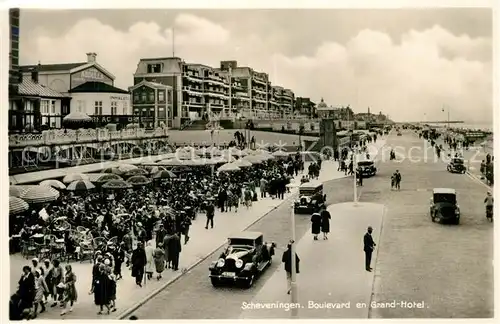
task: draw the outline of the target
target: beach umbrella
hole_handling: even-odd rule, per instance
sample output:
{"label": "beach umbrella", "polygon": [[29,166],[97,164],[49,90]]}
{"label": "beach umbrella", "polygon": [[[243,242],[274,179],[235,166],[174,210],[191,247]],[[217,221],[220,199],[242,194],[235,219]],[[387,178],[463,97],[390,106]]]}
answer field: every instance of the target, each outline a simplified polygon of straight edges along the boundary
{"label": "beach umbrella", "polygon": [[252,163],[248,161],[243,159],[240,159],[235,162],[232,163],[240,168],[244,168],[253,166],[252,165]]}
{"label": "beach umbrella", "polygon": [[128,179],[127,182],[133,185],[140,186],[146,185],[151,183],[151,180],[146,177],[143,175],[135,175],[137,176],[133,176]]}
{"label": "beach umbrella", "polygon": [[20,198],[11,196],[10,198],[9,196],[9,214],[12,215],[18,214],[27,211],[29,208],[29,204]]}
{"label": "beach umbrella", "polygon": [[9,196],[15,197],[19,197],[32,187],[34,187],[37,185],[11,185],[9,188]]}
{"label": "beach umbrella", "polygon": [[128,172],[132,170],[138,169],[138,167],[134,165],[128,164],[120,164],[118,167],[118,169],[119,171],[124,173]]}
{"label": "beach umbrella", "polygon": [[132,185],[123,180],[110,180],[102,185],[102,188],[107,189],[128,189],[132,188]]}
{"label": "beach umbrella", "polygon": [[48,180],[41,181],[39,185],[43,186],[47,186],[51,187],[55,189],[62,190],[66,189],[66,185],[59,181],[57,180],[52,179]]}
{"label": "beach umbrella", "polygon": [[101,169],[101,173],[112,174],[121,175],[125,172],[120,171],[117,167],[109,167],[102,170]]}
{"label": "beach umbrella", "polygon": [[222,172],[231,172],[240,170],[240,168],[232,163],[226,163],[217,169],[217,171]]}
{"label": "beach umbrella", "polygon": [[72,191],[84,191],[93,189],[96,187],[88,180],[77,180],[75,181],[74,181],[68,185],[67,190]]}
{"label": "beach umbrella", "polygon": [[248,162],[249,162],[253,164],[260,164],[262,163],[264,158],[259,156],[253,155],[249,155],[241,159]]}
{"label": "beach umbrella", "polygon": [[163,171],[167,169],[166,168],[161,166],[153,166],[149,168],[149,172],[152,174],[155,174],[159,172],[159,171]]}
{"label": "beach umbrella", "polygon": [[51,202],[57,200],[60,196],[59,192],[51,187],[47,186],[34,186],[29,188],[26,192],[22,194],[20,198],[30,204],[42,203]]}
{"label": "beach umbrella", "polygon": [[162,160],[156,163],[159,165],[162,166],[182,166],[183,164],[183,162],[179,160],[175,159],[170,159],[168,160]]}
{"label": "beach umbrella", "polygon": [[128,171],[124,175],[124,177],[129,177],[141,175],[145,175],[149,173],[146,170],[139,168]]}
{"label": "beach umbrella", "polygon": [[277,152],[276,150],[273,154],[272,152],[272,156],[277,157],[287,157],[289,156],[286,152],[279,150]]}
{"label": "beach umbrella", "polygon": [[64,183],[68,184],[73,182],[77,180],[88,180],[88,176],[85,174],[67,174],[63,179],[63,183]]}
{"label": "beach umbrella", "polygon": [[172,172],[167,170],[161,170],[154,174],[153,177],[155,179],[167,179],[174,178],[178,177]]}

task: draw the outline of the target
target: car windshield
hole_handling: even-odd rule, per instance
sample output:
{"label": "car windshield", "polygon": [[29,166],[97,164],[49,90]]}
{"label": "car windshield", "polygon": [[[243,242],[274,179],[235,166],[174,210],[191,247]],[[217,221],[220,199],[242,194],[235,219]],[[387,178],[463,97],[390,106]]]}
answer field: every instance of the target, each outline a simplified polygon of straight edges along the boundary
{"label": "car windshield", "polygon": [[434,203],[440,203],[445,202],[455,204],[456,202],[456,195],[454,194],[447,194],[441,193],[443,194],[437,193],[435,194],[434,195]]}
{"label": "car windshield", "polygon": [[373,162],[371,161],[360,161],[359,163],[358,161],[358,166],[365,167],[374,165],[373,164]]}
{"label": "car windshield", "polygon": [[254,246],[254,241],[250,239],[236,238],[231,238],[229,242],[230,245],[239,246]]}
{"label": "car windshield", "polygon": [[313,196],[317,191],[317,189],[305,188],[300,188],[299,191],[300,195],[303,196]]}
{"label": "car windshield", "polygon": [[462,164],[465,162],[461,159],[454,159],[452,162],[452,163],[457,164]]}

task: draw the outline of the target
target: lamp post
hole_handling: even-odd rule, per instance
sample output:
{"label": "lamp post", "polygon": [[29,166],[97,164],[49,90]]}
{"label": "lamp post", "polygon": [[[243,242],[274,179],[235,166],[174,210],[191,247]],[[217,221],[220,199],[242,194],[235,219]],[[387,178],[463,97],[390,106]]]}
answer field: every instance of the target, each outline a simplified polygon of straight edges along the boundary
{"label": "lamp post", "polygon": [[444,112],[446,107],[447,115],[447,128],[449,131],[450,127],[450,111],[448,106],[444,106],[443,104],[442,111],[443,112]]}
{"label": "lamp post", "polygon": [[[298,303],[297,278],[297,272],[296,265],[297,267],[296,259],[295,254],[296,256],[296,232],[295,223],[294,204],[292,200],[290,212],[291,236],[291,243],[290,241],[291,249],[291,293],[291,303],[295,305]],[[291,318],[298,318],[298,308],[292,306],[291,313]],[[286,186],[291,190],[299,186],[295,184],[290,184]]]}
{"label": "lamp post", "polygon": [[354,147],[353,152],[353,173],[354,177],[353,190],[354,197],[353,198],[354,206],[357,206],[358,204],[357,185],[357,149],[358,148]]}

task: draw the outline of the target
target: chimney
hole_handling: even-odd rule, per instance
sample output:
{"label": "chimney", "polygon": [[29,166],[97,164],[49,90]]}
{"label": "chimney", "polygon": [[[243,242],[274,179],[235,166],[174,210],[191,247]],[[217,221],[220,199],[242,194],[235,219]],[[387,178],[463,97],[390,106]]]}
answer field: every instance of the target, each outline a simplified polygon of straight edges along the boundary
{"label": "chimney", "polygon": [[38,83],[39,81],[39,68],[40,64],[38,64],[38,66],[32,69],[31,72],[31,78],[34,83]]}
{"label": "chimney", "polygon": [[90,63],[94,63],[96,62],[96,58],[97,54],[92,52],[90,52],[86,54],[87,56],[87,62]]}

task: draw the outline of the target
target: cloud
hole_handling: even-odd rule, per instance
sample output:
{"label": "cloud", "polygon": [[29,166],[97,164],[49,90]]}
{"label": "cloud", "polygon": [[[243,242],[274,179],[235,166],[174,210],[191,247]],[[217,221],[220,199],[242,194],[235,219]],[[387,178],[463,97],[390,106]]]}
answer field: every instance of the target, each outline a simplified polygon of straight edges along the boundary
{"label": "cloud", "polygon": [[[426,30],[410,30],[397,39],[393,39],[383,32],[375,30],[362,30],[344,44],[326,42],[317,47],[313,54],[290,57],[274,51],[276,39],[272,37],[261,37],[257,34],[241,35],[205,18],[189,14],[181,14],[176,17],[173,29],[163,29],[154,21],[137,22],[126,30],[118,30],[96,19],[87,19],[78,21],[62,35],[56,37],[39,28],[31,35],[22,34],[21,47],[21,59],[23,64],[40,62],[49,63],[83,61],[86,53],[90,51],[98,53],[97,61],[117,76],[116,85],[123,88],[130,86],[139,59],[145,57],[163,57],[172,55],[173,34],[175,41],[175,55],[183,58],[187,62],[195,62],[218,67],[220,60],[235,59],[242,66],[249,66],[259,71],[269,72],[272,83],[292,89],[299,96],[309,97],[317,101],[323,97],[327,103],[335,105],[350,105],[356,112],[365,112],[369,106],[372,112],[382,111],[396,120],[423,120],[425,113],[428,119],[447,119],[440,108],[444,105],[450,107],[451,118],[472,121],[483,121],[492,119],[492,40],[485,38],[472,38],[466,35],[455,35],[437,25]],[[282,39],[283,44],[294,42],[292,31]]]}

